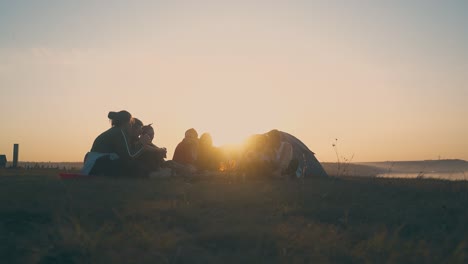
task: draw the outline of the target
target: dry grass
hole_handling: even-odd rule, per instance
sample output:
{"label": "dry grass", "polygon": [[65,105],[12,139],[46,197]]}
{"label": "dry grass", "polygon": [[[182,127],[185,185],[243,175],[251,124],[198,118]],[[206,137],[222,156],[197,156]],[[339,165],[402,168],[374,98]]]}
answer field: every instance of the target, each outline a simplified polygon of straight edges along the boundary
{"label": "dry grass", "polygon": [[199,179],[108,179],[104,178],[61,180],[56,177],[56,171],[11,172],[7,177],[3,170],[0,179],[0,249],[1,263],[307,263],[467,263],[468,229],[467,225],[468,183],[431,180],[409,180],[354,178],[307,179],[303,181],[232,179],[228,176]]}

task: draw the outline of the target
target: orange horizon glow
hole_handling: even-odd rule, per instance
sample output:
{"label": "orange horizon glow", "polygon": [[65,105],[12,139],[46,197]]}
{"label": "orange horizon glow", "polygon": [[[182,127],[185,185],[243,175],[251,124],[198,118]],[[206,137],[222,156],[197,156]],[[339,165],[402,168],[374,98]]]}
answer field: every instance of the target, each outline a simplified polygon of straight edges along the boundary
{"label": "orange horizon glow", "polygon": [[111,126],[106,118],[109,111],[127,110],[145,123],[153,123],[156,130],[155,145],[168,148],[168,159],[188,128],[195,128],[199,134],[210,133],[216,146],[240,143],[250,135],[277,129],[292,134],[305,143],[321,162],[335,162],[336,154],[332,145],[338,137],[339,154],[355,162],[401,160],[468,159],[468,108],[466,102],[468,95],[468,60],[467,7],[465,3],[433,2],[429,3],[350,1],[340,4],[327,1],[264,2],[260,1],[239,2],[207,1],[188,2],[175,0],[168,3],[142,1],[122,2],[112,4],[100,2],[0,2],[0,152],[11,161],[14,142],[20,144],[20,160],[44,162],[81,161],[97,136]]}

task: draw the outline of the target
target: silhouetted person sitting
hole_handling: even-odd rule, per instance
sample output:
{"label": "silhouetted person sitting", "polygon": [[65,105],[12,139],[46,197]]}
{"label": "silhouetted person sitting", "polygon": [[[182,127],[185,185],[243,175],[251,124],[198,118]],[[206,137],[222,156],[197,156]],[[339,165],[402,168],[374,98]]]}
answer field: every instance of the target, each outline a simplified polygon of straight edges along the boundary
{"label": "silhouetted person sitting", "polygon": [[242,174],[245,174],[249,177],[263,177],[271,175],[273,168],[271,161],[271,157],[272,153],[268,145],[268,138],[263,134],[257,134],[252,136],[247,139],[244,145],[244,150],[242,151],[241,158],[239,162],[239,169]]}
{"label": "silhouetted person sitting", "polygon": [[213,146],[212,138],[209,133],[203,133],[200,137],[199,141],[198,150],[198,154],[196,164],[197,169],[200,171],[215,171],[219,169],[219,166],[222,159],[222,155],[221,151],[217,148]]}
{"label": "silhouetted person sitting", "polygon": [[184,139],[178,144],[174,152],[172,162],[168,163],[179,173],[191,173],[196,171],[195,166],[195,162],[197,158],[198,152],[198,134],[195,129],[191,128],[186,131]]}
{"label": "silhouetted person sitting", "polygon": [[160,169],[164,164],[167,152],[166,148],[161,148],[156,146],[152,141],[155,135],[154,128],[150,125],[142,126],[142,131],[141,136],[146,136],[150,139],[149,146],[155,150],[153,151],[149,151],[142,154],[138,159],[138,160],[142,161],[143,165],[148,171],[148,172],[152,172]]}
{"label": "silhouetted person sitting", "polygon": [[141,125],[139,128],[129,112],[124,110],[119,112],[109,112],[108,117],[111,121],[112,127],[101,134],[95,139],[90,152],[86,154],[82,173],[88,175],[129,176],[143,176],[139,170],[135,159],[141,155],[144,151],[152,151],[148,146],[150,140],[148,136],[140,137],[137,142],[131,142],[138,137],[137,133],[141,130]]}
{"label": "silhouetted person sitting", "polygon": [[178,144],[174,152],[173,158],[172,160],[184,165],[194,165],[196,158],[197,160],[198,144],[198,134],[195,129],[191,128],[186,131],[184,139]]}

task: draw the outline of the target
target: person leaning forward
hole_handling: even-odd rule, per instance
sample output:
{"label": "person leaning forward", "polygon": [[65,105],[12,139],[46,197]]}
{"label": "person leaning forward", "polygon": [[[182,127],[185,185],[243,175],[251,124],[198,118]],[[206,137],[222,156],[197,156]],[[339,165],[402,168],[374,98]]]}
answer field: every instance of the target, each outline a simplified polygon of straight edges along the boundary
{"label": "person leaning forward", "polygon": [[111,121],[112,127],[99,135],[94,141],[91,150],[86,154],[82,173],[86,175],[128,176],[142,176],[135,163],[135,159],[141,155],[144,151],[151,151],[148,145],[150,141],[148,136],[140,137],[136,143],[131,140],[139,136],[133,135],[142,129],[136,129],[134,120],[128,111],[123,110],[119,112],[109,112],[108,117]]}
{"label": "person leaning forward", "polygon": [[152,151],[147,151],[141,155],[138,159],[142,163],[143,167],[147,169],[149,173],[150,172],[156,171],[162,168],[164,164],[167,153],[167,149],[163,147],[158,147],[152,142],[155,134],[154,129],[151,125],[142,126],[142,133],[140,137],[145,136],[145,135],[149,137],[150,141],[148,144]]}

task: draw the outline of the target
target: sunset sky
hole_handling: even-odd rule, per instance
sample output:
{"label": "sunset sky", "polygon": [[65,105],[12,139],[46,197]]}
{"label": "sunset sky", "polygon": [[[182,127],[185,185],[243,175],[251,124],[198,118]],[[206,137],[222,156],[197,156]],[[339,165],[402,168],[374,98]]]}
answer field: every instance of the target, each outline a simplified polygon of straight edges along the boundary
{"label": "sunset sky", "polygon": [[185,130],[192,127],[200,133],[210,132],[216,145],[239,142],[254,133],[263,133],[275,128],[295,135],[314,151],[319,161],[337,161],[332,145],[337,137],[339,154],[354,161],[414,160],[447,158],[468,159],[468,1],[403,0],[399,1],[241,1],[60,1],[14,1],[0,0],[0,154],[6,154],[11,161],[14,142],[20,144],[20,161],[81,161],[97,135],[111,127],[106,115],[110,111],[127,110],[146,123],[154,123],[156,130],[155,145],[167,147],[170,159],[176,145],[183,137]]}

